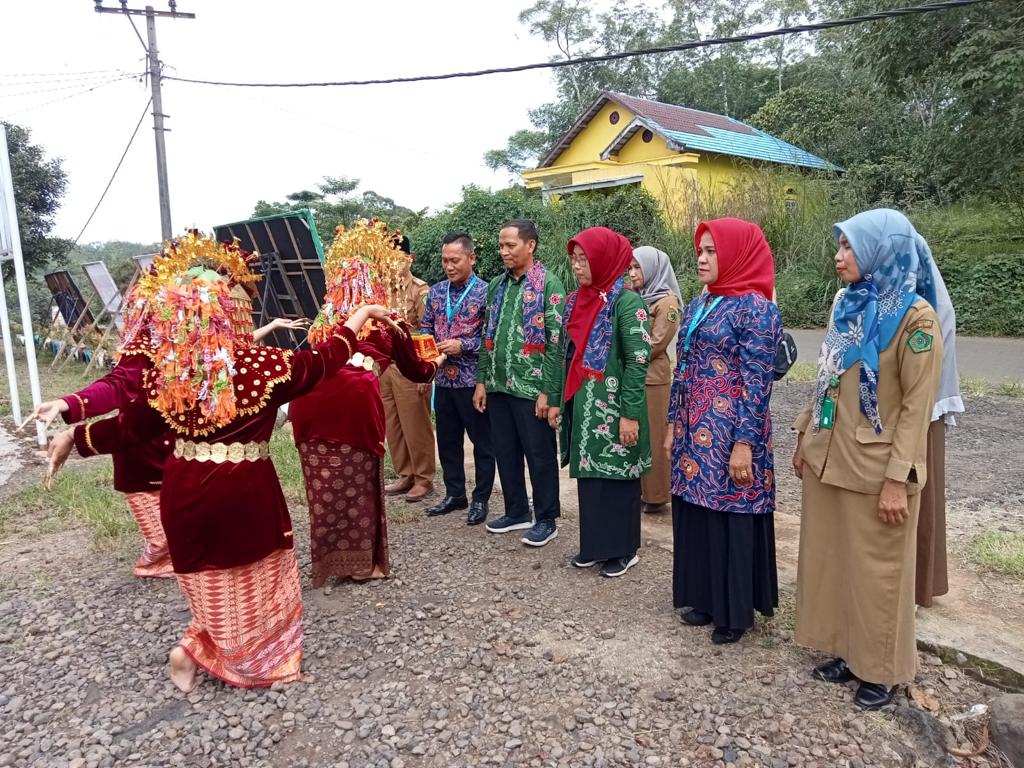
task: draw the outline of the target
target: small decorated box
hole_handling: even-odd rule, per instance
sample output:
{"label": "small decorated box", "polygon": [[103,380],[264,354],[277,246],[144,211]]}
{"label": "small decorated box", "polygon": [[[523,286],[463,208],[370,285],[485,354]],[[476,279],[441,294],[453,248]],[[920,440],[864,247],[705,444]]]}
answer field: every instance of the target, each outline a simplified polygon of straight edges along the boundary
{"label": "small decorated box", "polygon": [[413,345],[420,360],[427,361],[435,360],[440,354],[436,342],[433,336],[429,334],[412,334]]}

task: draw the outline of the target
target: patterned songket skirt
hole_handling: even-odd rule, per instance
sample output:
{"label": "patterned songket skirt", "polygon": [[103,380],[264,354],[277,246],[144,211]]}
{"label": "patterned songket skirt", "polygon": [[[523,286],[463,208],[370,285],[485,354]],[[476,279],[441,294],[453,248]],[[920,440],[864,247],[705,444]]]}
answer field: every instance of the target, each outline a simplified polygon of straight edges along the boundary
{"label": "patterned songket skirt", "polygon": [[291,682],[299,679],[302,654],[303,626],[300,582],[294,549],[281,549],[252,564],[225,569],[178,574],[179,585],[190,606],[193,620],[179,644],[200,668],[227,683],[244,688],[267,687],[276,682]]}
{"label": "patterned songket skirt", "polygon": [[313,587],[321,587],[330,577],[368,579],[375,570],[386,576],[390,572],[381,460],[375,453],[339,443],[314,439],[298,445],[305,481],[309,511]]}
{"label": "patterned songket skirt", "polygon": [[174,572],[169,553],[167,541],[160,518],[160,492],[137,492],[125,494],[129,508],[143,537],[143,550],[135,564],[134,575],[143,578],[173,578]]}

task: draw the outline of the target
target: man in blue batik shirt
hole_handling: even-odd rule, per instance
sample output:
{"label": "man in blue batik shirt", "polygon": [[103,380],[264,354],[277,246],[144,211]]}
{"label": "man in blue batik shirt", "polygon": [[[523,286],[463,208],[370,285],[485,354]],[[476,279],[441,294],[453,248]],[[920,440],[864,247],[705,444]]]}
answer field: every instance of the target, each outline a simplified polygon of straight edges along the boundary
{"label": "man in blue batik shirt", "polygon": [[[488,416],[474,409],[472,400],[477,378],[477,368],[484,327],[487,320],[487,282],[474,274],[476,257],[473,239],[466,232],[451,232],[443,238],[442,266],[448,279],[433,286],[428,295],[420,331],[435,336],[439,350],[448,357],[436,374],[434,394],[437,443],[446,490],[444,499],[426,511],[430,517],[468,508],[467,525],[477,525],[485,521],[495,476],[495,464]],[[466,492],[464,441],[465,432],[473,443],[476,480],[470,505]]]}

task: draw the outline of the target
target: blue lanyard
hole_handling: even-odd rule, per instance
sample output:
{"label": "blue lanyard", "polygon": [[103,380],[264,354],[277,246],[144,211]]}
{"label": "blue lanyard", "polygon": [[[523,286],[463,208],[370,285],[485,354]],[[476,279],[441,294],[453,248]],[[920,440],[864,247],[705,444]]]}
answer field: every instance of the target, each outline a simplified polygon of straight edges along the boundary
{"label": "blue lanyard", "polygon": [[446,310],[447,320],[450,326],[452,320],[462,303],[473,287],[477,279],[477,275],[473,274],[468,285],[456,303],[453,308],[451,301],[451,280],[447,286],[446,303]]}
{"label": "blue lanyard", "polygon": [[723,297],[719,296],[712,300],[708,301],[701,307],[696,310],[687,330],[685,337],[682,358],[680,365],[680,373],[685,372],[687,363],[687,359],[693,335],[699,326],[711,313],[714,309],[721,301]]}

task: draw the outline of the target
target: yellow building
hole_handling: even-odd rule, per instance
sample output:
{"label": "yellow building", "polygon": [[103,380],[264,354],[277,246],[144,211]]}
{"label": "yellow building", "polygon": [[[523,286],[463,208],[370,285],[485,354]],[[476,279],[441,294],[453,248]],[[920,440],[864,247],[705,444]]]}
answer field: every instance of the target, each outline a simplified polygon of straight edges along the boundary
{"label": "yellow building", "polygon": [[[838,167],[808,152],[729,117],[606,91],[590,106],[536,168],[522,174],[528,188],[540,188],[546,201],[577,192],[635,184],[641,185],[657,199],[671,222],[682,223],[688,219],[698,197],[725,196],[738,180],[771,166],[791,169],[794,182],[801,176],[800,170],[841,171]],[[797,195],[797,184],[786,184],[788,198]]]}

